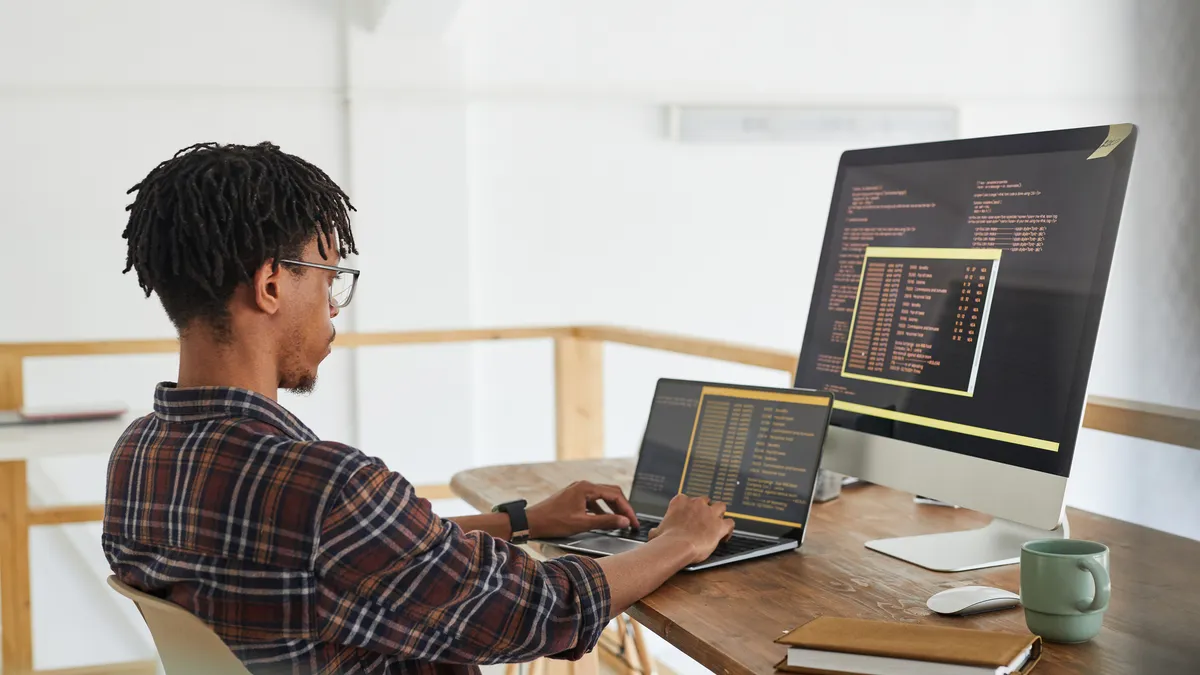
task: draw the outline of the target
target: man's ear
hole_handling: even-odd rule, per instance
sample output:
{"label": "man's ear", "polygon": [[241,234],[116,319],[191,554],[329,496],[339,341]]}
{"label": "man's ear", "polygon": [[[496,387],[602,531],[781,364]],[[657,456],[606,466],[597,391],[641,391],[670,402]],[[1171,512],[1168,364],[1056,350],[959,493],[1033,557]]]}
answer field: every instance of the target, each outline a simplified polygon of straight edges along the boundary
{"label": "man's ear", "polygon": [[273,315],[279,310],[281,295],[283,291],[283,277],[285,271],[282,265],[275,269],[274,260],[269,260],[258,268],[253,277],[251,286],[252,300],[259,310],[265,313]]}

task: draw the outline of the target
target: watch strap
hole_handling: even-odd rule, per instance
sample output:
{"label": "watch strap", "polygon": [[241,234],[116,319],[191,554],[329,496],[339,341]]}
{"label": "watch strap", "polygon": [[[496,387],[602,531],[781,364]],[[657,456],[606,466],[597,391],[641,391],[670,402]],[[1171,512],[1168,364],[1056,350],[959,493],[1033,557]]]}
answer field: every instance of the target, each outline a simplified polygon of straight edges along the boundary
{"label": "watch strap", "polygon": [[511,530],[510,542],[516,544],[526,543],[529,539],[529,526],[525,508],[528,503],[524,500],[518,500],[497,505],[493,508],[493,512],[502,512],[508,514]]}

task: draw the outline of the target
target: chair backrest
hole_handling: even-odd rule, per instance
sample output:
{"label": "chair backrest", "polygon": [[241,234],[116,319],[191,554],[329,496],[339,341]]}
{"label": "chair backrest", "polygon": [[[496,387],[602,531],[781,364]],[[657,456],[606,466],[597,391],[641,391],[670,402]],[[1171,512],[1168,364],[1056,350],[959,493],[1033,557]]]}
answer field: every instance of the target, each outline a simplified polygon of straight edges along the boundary
{"label": "chair backrest", "polygon": [[137,590],[123,583],[114,576],[108,576],[108,584],[118,592],[133,601],[142,615],[151,633],[164,668],[167,675],[251,675],[246,668],[214,631],[198,618],[180,606]]}

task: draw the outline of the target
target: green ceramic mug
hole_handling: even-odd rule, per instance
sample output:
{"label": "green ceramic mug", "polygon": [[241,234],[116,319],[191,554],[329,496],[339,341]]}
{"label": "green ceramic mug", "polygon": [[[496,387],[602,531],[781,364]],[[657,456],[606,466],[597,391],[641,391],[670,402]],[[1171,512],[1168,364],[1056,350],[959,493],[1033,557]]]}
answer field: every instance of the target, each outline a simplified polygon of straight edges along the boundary
{"label": "green ceramic mug", "polygon": [[1061,539],[1032,540],[1023,545],[1020,558],[1020,596],[1029,630],[1047,641],[1063,643],[1085,642],[1098,634],[1110,600],[1109,549],[1101,543],[1083,540]]}

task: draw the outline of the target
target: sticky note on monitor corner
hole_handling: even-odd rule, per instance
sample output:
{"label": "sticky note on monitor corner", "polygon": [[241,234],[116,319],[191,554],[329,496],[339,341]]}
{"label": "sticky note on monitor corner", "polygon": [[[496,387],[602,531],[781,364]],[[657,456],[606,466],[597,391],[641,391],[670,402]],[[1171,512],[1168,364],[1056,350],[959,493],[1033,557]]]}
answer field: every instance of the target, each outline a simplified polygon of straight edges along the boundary
{"label": "sticky note on monitor corner", "polygon": [[1110,127],[1108,135],[1098,148],[1086,159],[1091,160],[1108,156],[1122,141],[1129,136],[1133,129],[1133,125],[1128,123],[1110,125]]}

